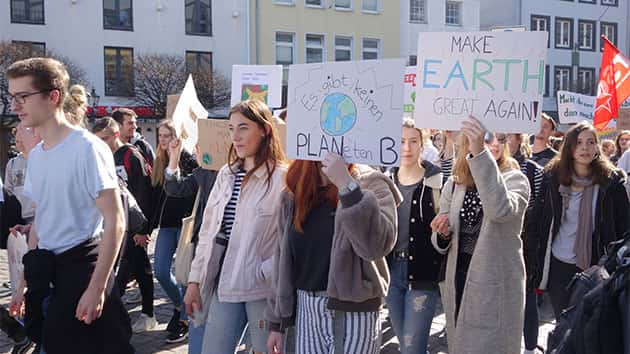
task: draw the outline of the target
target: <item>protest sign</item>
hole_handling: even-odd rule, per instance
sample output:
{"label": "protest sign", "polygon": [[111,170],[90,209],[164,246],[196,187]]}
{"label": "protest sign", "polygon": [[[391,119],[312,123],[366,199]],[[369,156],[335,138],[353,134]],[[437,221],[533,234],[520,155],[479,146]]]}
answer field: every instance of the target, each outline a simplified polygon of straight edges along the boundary
{"label": "protest sign", "polygon": [[567,91],[562,91],[558,90],[557,94],[558,114],[560,122],[568,124],[573,123],[578,123],[584,120],[589,121],[592,125],[593,121],[593,116],[595,107],[596,97],[584,95]]}
{"label": "protest sign", "polygon": [[630,108],[620,108],[619,111],[619,115],[617,119],[616,120],[616,124],[617,130],[630,130]]}
{"label": "protest sign", "polygon": [[190,74],[178,101],[174,111],[172,120],[176,130],[178,138],[182,140],[183,147],[189,152],[193,152],[198,136],[197,120],[208,118],[208,112],[198,99],[192,76]]}
{"label": "protest sign", "polygon": [[417,69],[414,65],[406,68],[404,78],[404,87],[403,110],[405,116],[413,116],[416,94],[416,89],[415,91],[416,83],[416,73]]}
{"label": "protest sign", "polygon": [[180,96],[180,95],[175,94],[177,95],[168,95],[167,98],[166,119],[171,119],[172,121],[174,111]]}
{"label": "protest sign", "polygon": [[232,106],[239,102],[249,99],[259,99],[269,106],[274,108],[281,107],[282,103],[282,65],[232,65],[232,80],[231,103]]}
{"label": "protest sign", "polygon": [[418,42],[418,61],[416,81],[416,100],[414,116],[418,127],[451,130],[460,130],[463,121],[471,115],[477,117],[488,130],[509,133],[534,133],[539,130],[545,79],[545,61],[547,49],[547,32],[533,32],[434,32],[420,32]]}
{"label": "protest sign", "polygon": [[290,159],[321,161],[329,151],[343,156],[347,162],[387,166],[394,166],[399,164],[403,99],[403,79],[405,70],[404,59],[390,59],[386,60],[375,60],[294,65],[290,66],[287,129],[287,154]]}

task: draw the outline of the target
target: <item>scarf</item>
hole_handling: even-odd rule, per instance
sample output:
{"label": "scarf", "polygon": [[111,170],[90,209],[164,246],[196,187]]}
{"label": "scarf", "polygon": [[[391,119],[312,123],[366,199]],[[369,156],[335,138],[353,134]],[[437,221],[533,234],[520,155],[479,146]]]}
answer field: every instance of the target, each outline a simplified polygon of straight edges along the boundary
{"label": "scarf", "polygon": [[[576,264],[580,269],[585,270],[591,266],[592,252],[592,243],[593,223],[592,206],[594,194],[594,186],[591,178],[583,178],[572,175],[572,185],[583,188],[582,195],[579,208],[577,232],[576,239],[573,250],[576,256]],[[563,214],[562,219],[564,219],[567,210],[569,206],[569,202],[571,193],[571,186],[560,185],[559,190],[562,197],[563,207]]]}

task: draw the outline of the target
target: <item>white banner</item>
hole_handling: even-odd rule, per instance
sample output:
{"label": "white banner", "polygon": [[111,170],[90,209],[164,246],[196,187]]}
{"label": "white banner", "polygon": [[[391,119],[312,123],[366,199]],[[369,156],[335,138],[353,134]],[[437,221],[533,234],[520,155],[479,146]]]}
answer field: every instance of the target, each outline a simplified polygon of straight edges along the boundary
{"label": "white banner", "polygon": [[201,103],[198,98],[192,77],[190,74],[174,110],[172,119],[177,133],[178,138],[182,139],[183,147],[189,152],[193,153],[195,145],[197,142],[198,136],[197,119],[204,119],[208,118],[208,112]]}
{"label": "white banner", "polygon": [[572,92],[559,90],[557,93],[558,114],[560,123],[578,123],[584,120],[589,121],[592,125],[596,100],[596,96],[589,96]]}
{"label": "white banner", "polygon": [[403,110],[403,80],[405,69],[404,59],[390,59],[347,62],[340,62],[294,65],[290,66],[287,123],[287,154],[290,159],[312,160],[321,161],[330,151],[342,155],[347,162],[375,165],[394,166],[399,164]]}
{"label": "white banner", "polygon": [[540,119],[545,81],[545,61],[547,49],[547,32],[459,32],[419,32],[417,62],[415,120],[418,127],[451,130],[460,130],[462,122],[472,115],[478,118],[487,129],[495,132],[518,133],[534,133],[540,130]]}
{"label": "white banner", "polygon": [[282,106],[282,65],[232,65],[231,105],[233,106],[239,102],[249,99],[257,99],[262,101],[268,106],[272,108],[277,108]]}

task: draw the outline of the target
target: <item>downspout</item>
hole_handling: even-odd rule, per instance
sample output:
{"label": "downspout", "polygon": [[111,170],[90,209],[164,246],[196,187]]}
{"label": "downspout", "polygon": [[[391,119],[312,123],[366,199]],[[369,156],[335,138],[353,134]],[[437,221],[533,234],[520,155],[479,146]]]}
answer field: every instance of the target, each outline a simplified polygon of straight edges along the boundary
{"label": "downspout", "polygon": [[259,0],[255,0],[255,22],[256,20],[255,29],[255,57],[256,61],[255,63],[257,66],[260,62],[259,59],[259,18],[260,20],[259,11]]}
{"label": "downspout", "polygon": [[[247,43],[247,55],[246,64],[251,64],[251,45],[252,47],[251,38],[251,10],[250,12],[251,6],[251,1],[247,0],[246,11],[246,19],[247,23],[246,27],[247,31],[247,39],[246,37]],[[243,3],[242,1],[241,4]]]}

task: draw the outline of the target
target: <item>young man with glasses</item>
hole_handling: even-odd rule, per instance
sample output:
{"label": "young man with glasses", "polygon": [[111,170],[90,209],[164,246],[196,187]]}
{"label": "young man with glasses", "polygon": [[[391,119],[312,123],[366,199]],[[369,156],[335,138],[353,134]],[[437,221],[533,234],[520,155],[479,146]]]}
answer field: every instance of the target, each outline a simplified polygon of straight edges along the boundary
{"label": "young man with glasses", "polygon": [[24,278],[11,302],[12,315],[20,314],[25,300],[27,333],[35,342],[42,342],[45,353],[134,353],[129,341],[131,334],[129,317],[117,293],[113,288],[112,269],[120,247],[125,227],[113,157],[106,145],[91,133],[70,125],[63,112],[63,103],[68,91],[69,76],[63,64],[51,58],[32,58],[12,63],[6,74],[12,110],[16,113],[24,126],[36,129],[44,140],[31,151],[25,179],[24,192],[36,205],[35,217],[29,238],[29,251],[24,257]]}

